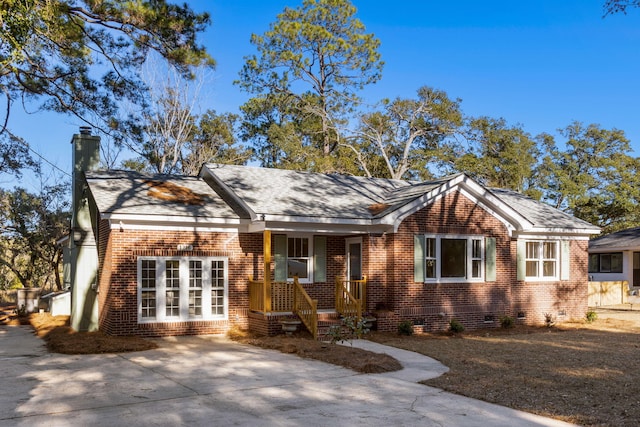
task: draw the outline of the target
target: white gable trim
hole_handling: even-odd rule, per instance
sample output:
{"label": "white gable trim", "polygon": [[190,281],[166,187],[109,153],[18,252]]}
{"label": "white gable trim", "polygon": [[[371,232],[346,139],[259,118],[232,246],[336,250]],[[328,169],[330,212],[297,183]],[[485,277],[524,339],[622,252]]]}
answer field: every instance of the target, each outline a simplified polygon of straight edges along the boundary
{"label": "white gable trim", "polygon": [[459,192],[505,225],[511,236],[515,230],[531,229],[533,224],[499,199],[470,178],[462,174],[447,182],[400,208],[380,219],[380,223],[392,224],[394,232],[397,232],[400,225],[407,217],[414,213],[439,200],[443,197],[456,191],[460,191]]}
{"label": "white gable trim", "polygon": [[222,188],[223,192],[233,198],[234,201],[240,206],[249,214],[252,221],[256,221],[259,220],[257,213],[253,211],[245,201],[241,198],[212,171],[207,164],[202,166],[200,173],[200,177],[211,186],[207,180],[213,180],[218,185]]}

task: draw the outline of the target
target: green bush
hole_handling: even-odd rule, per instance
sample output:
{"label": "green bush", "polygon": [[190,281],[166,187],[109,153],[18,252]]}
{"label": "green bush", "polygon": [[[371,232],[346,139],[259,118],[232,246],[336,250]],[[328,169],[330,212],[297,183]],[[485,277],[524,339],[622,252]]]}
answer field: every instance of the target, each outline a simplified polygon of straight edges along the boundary
{"label": "green bush", "polygon": [[449,323],[449,330],[454,333],[459,333],[463,332],[465,328],[464,327],[460,322],[455,319],[451,319]]}
{"label": "green bush", "polygon": [[591,323],[595,321],[598,317],[596,312],[591,310],[586,313],[586,319],[588,323]]}
{"label": "green bush", "polygon": [[507,315],[500,317],[500,321],[501,327],[507,329],[507,328],[511,328],[515,326],[515,321],[513,317]]}
{"label": "green bush", "polygon": [[408,320],[403,320],[405,321],[401,321],[398,325],[398,333],[401,335],[411,336],[414,332],[413,328],[413,324],[412,322]]}

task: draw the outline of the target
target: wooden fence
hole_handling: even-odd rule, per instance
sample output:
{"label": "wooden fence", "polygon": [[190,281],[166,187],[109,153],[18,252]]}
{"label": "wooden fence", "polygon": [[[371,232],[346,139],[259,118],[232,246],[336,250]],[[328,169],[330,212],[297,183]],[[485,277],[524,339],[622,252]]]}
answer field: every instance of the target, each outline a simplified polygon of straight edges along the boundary
{"label": "wooden fence", "polygon": [[588,306],[591,307],[606,306],[624,304],[629,302],[629,286],[627,281],[610,281],[606,282],[588,282]]}

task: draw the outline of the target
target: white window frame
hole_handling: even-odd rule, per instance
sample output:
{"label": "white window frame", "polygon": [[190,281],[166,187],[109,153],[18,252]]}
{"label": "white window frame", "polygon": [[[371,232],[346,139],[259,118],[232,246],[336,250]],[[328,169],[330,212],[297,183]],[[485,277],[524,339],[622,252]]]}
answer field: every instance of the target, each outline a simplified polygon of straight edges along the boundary
{"label": "white window frame", "polygon": [[[425,253],[425,283],[460,283],[485,282],[485,237],[480,235],[444,235],[428,234],[424,235]],[[465,277],[442,277],[442,251],[441,244],[443,240],[466,240],[465,269]],[[480,245],[480,258],[473,257],[473,241],[478,241]],[[428,266],[430,262],[435,262],[435,277],[427,277],[428,273]],[[472,277],[473,265],[473,261],[479,262],[479,277]],[[429,247],[429,239],[435,239],[435,254],[430,254]]]}
{"label": "white window frame", "polygon": [[[560,274],[561,262],[560,255],[561,249],[559,240],[525,240],[524,250],[525,249],[524,259],[525,265],[524,269],[525,273],[525,281],[556,281],[560,280]],[[555,258],[545,258],[544,247],[545,244],[554,244],[555,248]],[[550,276],[544,276],[544,265],[549,262],[554,262],[555,266],[554,271],[554,275]],[[537,262],[536,275],[528,275],[527,262]],[[529,244],[534,244],[538,246],[537,257],[529,257],[528,250],[527,251]]]}
{"label": "white window frame", "polygon": [[308,257],[291,257],[293,258],[306,259],[307,263],[307,278],[298,278],[299,283],[313,283],[313,277],[314,273],[313,269],[314,257],[314,236],[311,234],[299,234],[295,233],[286,235],[287,243],[286,263],[287,267],[287,281],[292,282],[294,277],[289,277],[288,265],[290,257],[289,256],[289,239],[306,239],[308,247]]}
{"label": "white window frame", "polygon": [[[148,257],[144,256],[137,259],[137,287],[138,323],[186,322],[191,321],[214,320],[228,320],[228,297],[229,293],[228,278],[228,257],[187,257],[176,256]],[[179,316],[166,316],[166,261],[179,261]],[[201,292],[201,315],[190,315],[190,294],[196,288],[190,287],[190,261],[200,261],[202,265],[202,281]],[[212,284],[212,266],[215,261],[223,261],[223,314],[212,313],[212,290],[219,292],[221,288],[219,279],[216,284]],[[155,317],[142,317],[142,293],[150,290],[155,291],[156,298]],[[142,267],[143,261],[155,261],[155,288],[142,288]]]}

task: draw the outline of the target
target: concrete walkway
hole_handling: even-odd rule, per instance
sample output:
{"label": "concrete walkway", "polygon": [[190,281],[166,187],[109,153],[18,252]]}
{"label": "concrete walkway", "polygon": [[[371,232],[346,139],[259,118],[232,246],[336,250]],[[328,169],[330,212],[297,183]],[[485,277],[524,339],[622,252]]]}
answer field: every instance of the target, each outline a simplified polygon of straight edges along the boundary
{"label": "concrete walkway", "polygon": [[71,356],[45,353],[40,340],[25,327],[0,327],[1,373],[4,386],[0,391],[0,426],[101,426],[126,425],[131,426],[168,425],[208,426],[214,425],[263,426],[509,426],[568,426],[561,422],[455,395],[415,383],[441,374],[448,368],[424,356],[366,341],[354,341],[354,345],[395,356],[405,367],[401,372],[381,374],[359,374],[347,369],[312,360],[232,342],[221,336],[183,337],[159,340],[161,347],[155,350],[114,355]]}

